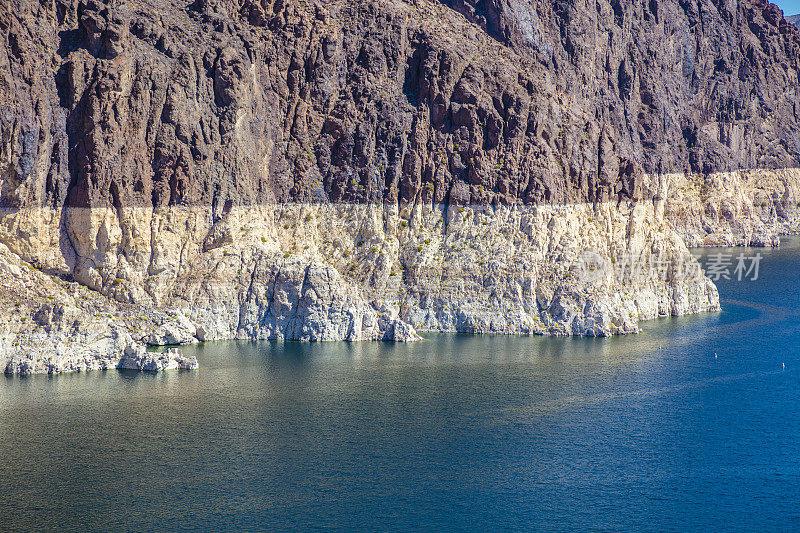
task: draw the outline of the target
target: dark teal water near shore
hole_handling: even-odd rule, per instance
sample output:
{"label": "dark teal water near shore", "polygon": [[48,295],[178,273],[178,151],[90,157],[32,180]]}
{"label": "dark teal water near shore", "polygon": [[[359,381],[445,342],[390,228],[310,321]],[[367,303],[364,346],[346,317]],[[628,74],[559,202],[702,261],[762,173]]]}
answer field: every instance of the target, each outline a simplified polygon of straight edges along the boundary
{"label": "dark teal water near shore", "polygon": [[800,521],[800,241],[789,238],[779,250],[759,250],[763,255],[759,281],[720,281],[723,313],[649,322],[641,335],[609,339],[576,339],[431,335],[429,341],[408,345],[376,343],[215,343],[184,349],[200,359],[199,372],[143,374],[112,371],[69,375],[0,378],[0,530],[229,530],[276,530],[325,528],[414,529],[673,530],[798,530]]}

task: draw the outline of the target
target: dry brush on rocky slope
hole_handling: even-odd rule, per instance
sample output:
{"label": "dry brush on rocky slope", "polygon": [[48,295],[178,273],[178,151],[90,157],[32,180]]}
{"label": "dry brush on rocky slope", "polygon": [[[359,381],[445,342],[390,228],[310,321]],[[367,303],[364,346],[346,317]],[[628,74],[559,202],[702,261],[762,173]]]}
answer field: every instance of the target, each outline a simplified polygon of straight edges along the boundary
{"label": "dry brush on rocky slope", "polygon": [[[574,278],[575,261],[588,248],[608,259],[666,257],[679,263],[687,254],[685,244],[772,243],[776,232],[797,228],[797,172],[800,145],[798,80],[800,34],[773,5],[757,0],[642,1],[396,0],[192,0],[2,0],[0,8],[0,239],[7,255],[54,279],[72,280],[99,293],[111,312],[131,317],[154,312],[154,319],[124,326],[135,342],[159,344],[171,319],[181,322],[181,342],[218,338],[356,339],[415,339],[417,329],[515,333],[608,334],[636,331],[638,319],[717,309],[716,289],[701,276],[655,275],[640,279],[595,278],[588,286]],[[25,357],[25,342],[18,342],[11,356]],[[7,326],[7,336],[28,331],[28,327]],[[38,303],[26,300],[23,307],[36,314]]]}

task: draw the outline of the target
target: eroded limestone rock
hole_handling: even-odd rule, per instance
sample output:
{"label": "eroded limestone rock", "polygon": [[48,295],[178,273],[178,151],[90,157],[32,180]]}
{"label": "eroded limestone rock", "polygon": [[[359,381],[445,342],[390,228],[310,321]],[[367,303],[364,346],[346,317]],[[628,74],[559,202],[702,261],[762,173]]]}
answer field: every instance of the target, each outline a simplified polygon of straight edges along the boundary
{"label": "eroded limestone rock", "polygon": [[186,357],[177,348],[171,348],[164,352],[148,352],[143,345],[132,345],[127,347],[116,368],[126,370],[132,370],[152,372],[156,372],[168,370],[195,370],[199,368],[199,364],[195,356]]}
{"label": "eroded limestone rock", "polygon": [[759,170],[739,171],[705,175],[691,174],[670,175],[665,181],[666,216],[689,246],[775,246],[779,244],[779,235],[800,233],[800,169],[784,169],[769,171]]}

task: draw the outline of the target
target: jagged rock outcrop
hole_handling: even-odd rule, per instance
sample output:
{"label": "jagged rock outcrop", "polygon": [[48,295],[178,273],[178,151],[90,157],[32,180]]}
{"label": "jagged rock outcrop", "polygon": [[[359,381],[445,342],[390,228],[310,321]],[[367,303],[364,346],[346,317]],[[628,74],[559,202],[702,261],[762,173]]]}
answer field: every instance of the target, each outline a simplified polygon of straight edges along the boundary
{"label": "jagged rock outcrop", "polygon": [[[10,260],[91,289],[109,310],[137,309],[141,318],[124,326],[136,343],[175,344],[213,338],[340,339],[416,339],[415,328],[482,332],[609,334],[635,331],[637,319],[717,309],[716,291],[701,277],[606,278],[597,287],[578,284],[569,274],[587,248],[606,261],[663,254],[678,262],[687,255],[682,237],[692,244],[771,244],[778,232],[796,229],[796,175],[784,169],[800,168],[800,95],[796,91],[800,61],[800,32],[774,6],[761,0],[689,0],[684,2],[464,0],[335,0],[312,2],[296,0],[23,0],[0,8],[0,195],[0,239]],[[27,290],[38,278],[16,295],[31,313],[39,313]],[[9,334],[34,335],[28,325]]]}
{"label": "jagged rock outcrop", "polygon": [[152,372],[157,372],[167,370],[195,370],[199,368],[199,364],[195,356],[185,357],[177,348],[170,348],[164,352],[147,352],[144,346],[138,345],[127,347],[116,368],[123,370],[132,370]]}
{"label": "jagged rock outcrop", "polygon": [[762,1],[609,2],[488,0],[325,2],[226,0],[108,2],[97,0],[23,1],[16,10],[5,4],[2,95],[3,205],[17,207],[50,206],[86,207],[208,205],[218,218],[232,205],[295,201],[503,203],[570,203],[636,196],[640,173],[711,172],[798,167],[798,94],[786,89],[797,85],[800,34],[775,6]]}
{"label": "jagged rock outcrop", "polygon": [[[160,232],[151,246],[171,250],[159,263],[170,276],[154,278],[136,270],[115,283],[114,300],[74,282],[52,280],[2,247],[4,259],[11,265],[5,284],[16,288],[6,301],[25,301],[25,306],[4,310],[14,342],[4,349],[7,370],[17,371],[17,362],[33,342],[68,343],[75,359],[81,360],[85,330],[95,328],[97,338],[123,339],[110,349],[118,360],[132,343],[158,345],[221,339],[378,340],[418,340],[417,330],[598,336],[637,332],[639,320],[720,309],[716,288],[703,275],[681,239],[664,216],[664,202],[627,202],[618,203],[529,206],[492,206],[422,205],[398,210],[396,206],[363,204],[283,204],[269,207],[232,209],[223,220],[198,222],[186,230],[185,220],[201,221],[208,213],[203,207],[169,211],[170,221],[181,229],[182,248],[168,246],[173,232]],[[125,232],[116,218],[94,209],[91,216],[103,222],[110,250],[116,250]],[[582,261],[587,252],[601,259],[604,267],[588,276]],[[230,235],[222,244],[206,249],[208,234]],[[159,298],[136,302],[136,291],[145,286]],[[141,208],[128,208],[122,220],[142,220]],[[647,185],[666,191],[666,182]],[[72,322],[89,319],[89,325]]]}
{"label": "jagged rock outcrop", "polygon": [[[15,374],[50,373],[117,368],[155,371],[175,368],[192,369],[197,363],[176,353],[157,354],[144,351],[146,345],[172,345],[227,338],[297,339],[302,340],[377,340],[412,341],[420,339],[413,327],[399,319],[396,311],[382,310],[365,302],[358,289],[341,278],[335,270],[310,264],[301,269],[295,264],[272,270],[272,278],[257,279],[258,264],[239,265],[248,269],[248,282],[226,279],[219,264],[202,272],[202,281],[195,290],[202,289],[204,300],[195,301],[191,294],[179,292],[187,285],[178,287],[168,298],[169,305],[138,304],[114,300],[73,281],[68,281],[37,269],[0,243],[0,370]],[[316,270],[329,274],[318,280],[307,272]],[[229,252],[220,250],[216,257],[226,257]],[[186,280],[197,280],[193,275],[187,275]]]}
{"label": "jagged rock outcrop", "polygon": [[[196,368],[196,363],[175,353],[169,353],[162,357],[148,355],[142,342],[143,332],[157,327],[170,329],[175,327],[175,319],[171,314],[150,308],[121,307],[115,302],[74,282],[69,282],[41,271],[22,261],[5,246],[0,243],[0,316],[4,317],[0,325],[0,371],[13,374],[52,373],[119,368],[131,368],[135,361],[141,361],[147,368],[142,369],[155,371],[173,368]],[[144,364],[152,359],[165,364]],[[180,341],[195,340],[193,336]]]}

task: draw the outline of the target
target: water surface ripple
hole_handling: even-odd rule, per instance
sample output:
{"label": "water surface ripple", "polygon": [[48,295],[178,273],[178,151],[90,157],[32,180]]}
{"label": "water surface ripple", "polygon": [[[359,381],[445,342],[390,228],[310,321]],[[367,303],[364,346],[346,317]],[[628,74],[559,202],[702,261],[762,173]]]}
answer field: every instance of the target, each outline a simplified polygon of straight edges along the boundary
{"label": "water surface ripple", "polygon": [[788,238],[780,250],[765,250],[758,282],[720,282],[723,313],[652,321],[640,335],[609,339],[580,339],[430,335],[429,341],[408,345],[380,343],[335,343],[327,344],[227,342],[187,348],[201,363],[199,372],[148,374],[111,371],[69,375],[0,378],[0,530],[181,530],[412,529],[491,529],[688,531],[713,529],[800,530],[800,241]]}

